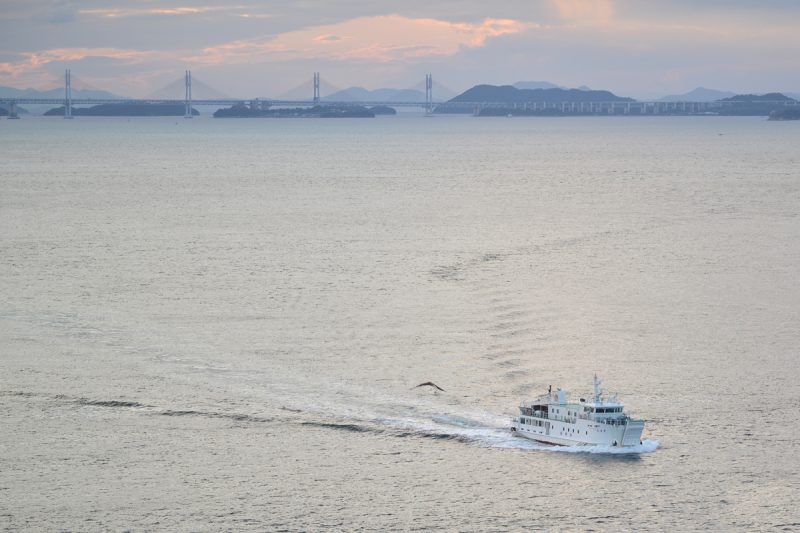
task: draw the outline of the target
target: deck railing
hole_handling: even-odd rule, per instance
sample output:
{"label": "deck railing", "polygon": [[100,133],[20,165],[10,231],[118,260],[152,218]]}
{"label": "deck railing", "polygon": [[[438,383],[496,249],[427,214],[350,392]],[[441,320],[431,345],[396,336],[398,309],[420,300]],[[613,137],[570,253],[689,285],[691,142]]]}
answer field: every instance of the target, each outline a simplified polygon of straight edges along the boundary
{"label": "deck railing", "polygon": [[[521,410],[522,415],[550,420],[559,421],[567,423],[575,423],[578,418],[596,423],[610,425],[614,426],[627,424],[635,421],[626,415],[614,418],[591,418],[588,414],[580,413],[576,416],[561,416],[550,413],[546,413],[523,407]],[[534,412],[539,413],[537,416]]]}

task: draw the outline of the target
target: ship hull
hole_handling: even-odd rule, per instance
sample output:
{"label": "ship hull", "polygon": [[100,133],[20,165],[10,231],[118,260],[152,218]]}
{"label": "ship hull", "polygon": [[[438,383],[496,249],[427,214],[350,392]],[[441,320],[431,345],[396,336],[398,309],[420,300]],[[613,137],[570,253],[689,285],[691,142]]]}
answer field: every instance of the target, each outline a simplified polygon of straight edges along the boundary
{"label": "ship hull", "polygon": [[525,424],[519,418],[515,418],[512,429],[515,435],[543,443],[565,446],[589,446],[596,445],[621,447],[639,445],[644,427],[643,422],[630,420],[627,424],[605,424],[590,420],[574,419],[567,421],[548,419],[532,418],[528,417]]}

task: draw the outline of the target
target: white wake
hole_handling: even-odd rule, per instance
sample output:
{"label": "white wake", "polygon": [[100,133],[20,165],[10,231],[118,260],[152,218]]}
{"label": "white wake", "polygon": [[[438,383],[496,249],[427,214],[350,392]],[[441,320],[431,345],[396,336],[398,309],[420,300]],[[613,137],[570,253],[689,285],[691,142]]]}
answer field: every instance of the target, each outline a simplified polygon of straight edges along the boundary
{"label": "white wake", "polygon": [[475,417],[443,415],[437,415],[428,420],[389,418],[378,418],[373,421],[385,427],[390,431],[403,431],[423,437],[430,437],[463,441],[484,447],[568,453],[609,454],[638,454],[654,452],[659,446],[658,440],[645,439],[640,445],[622,447],[602,445],[560,446],[543,444],[513,434],[508,427],[498,427],[494,425],[486,425],[488,420],[496,421],[498,417],[487,415]]}

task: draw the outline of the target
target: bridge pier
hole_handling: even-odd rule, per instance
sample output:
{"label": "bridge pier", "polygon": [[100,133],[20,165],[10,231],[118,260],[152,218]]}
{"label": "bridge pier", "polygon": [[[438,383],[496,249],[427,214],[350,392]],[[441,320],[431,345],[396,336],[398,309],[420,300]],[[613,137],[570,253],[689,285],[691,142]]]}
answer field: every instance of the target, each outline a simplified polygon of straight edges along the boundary
{"label": "bridge pier", "polygon": [[10,103],[9,108],[9,114],[7,118],[10,119],[19,119],[17,108],[16,100],[12,100]]}
{"label": "bridge pier", "polygon": [[249,107],[253,110],[257,111],[266,110],[270,108],[270,102],[261,100],[260,98],[258,98],[249,101]]}

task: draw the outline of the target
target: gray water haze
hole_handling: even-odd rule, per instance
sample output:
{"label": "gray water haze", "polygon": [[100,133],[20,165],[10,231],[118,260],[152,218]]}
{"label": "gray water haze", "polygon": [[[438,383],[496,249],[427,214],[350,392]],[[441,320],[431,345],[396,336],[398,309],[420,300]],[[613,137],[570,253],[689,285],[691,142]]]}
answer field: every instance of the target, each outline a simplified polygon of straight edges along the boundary
{"label": "gray water haze", "polygon": [[[800,370],[800,168],[798,124],[745,117],[694,117],[485,119],[404,115],[370,120],[30,119],[0,123],[0,527],[9,530],[503,531],[544,530],[800,530]],[[547,447],[510,436],[507,428],[519,402],[556,386],[587,394],[595,371],[647,425],[639,454]],[[433,380],[445,393],[414,386]]]}

